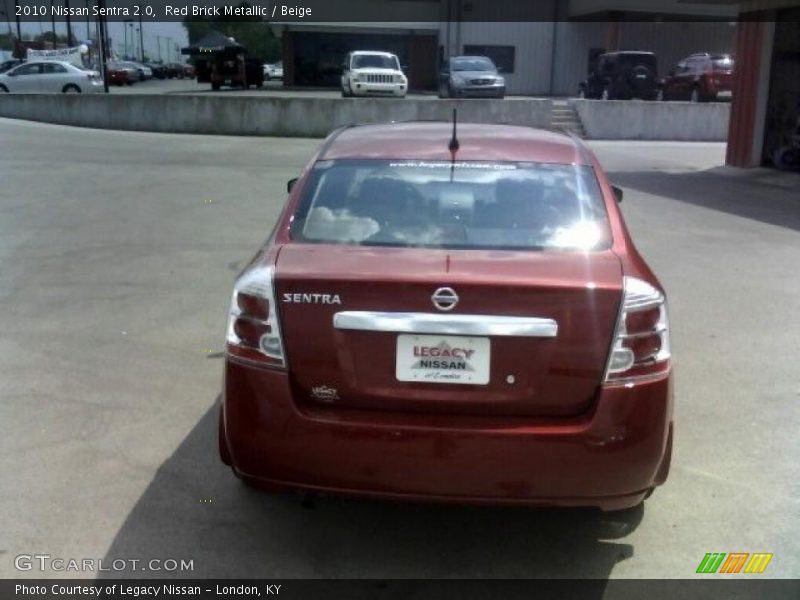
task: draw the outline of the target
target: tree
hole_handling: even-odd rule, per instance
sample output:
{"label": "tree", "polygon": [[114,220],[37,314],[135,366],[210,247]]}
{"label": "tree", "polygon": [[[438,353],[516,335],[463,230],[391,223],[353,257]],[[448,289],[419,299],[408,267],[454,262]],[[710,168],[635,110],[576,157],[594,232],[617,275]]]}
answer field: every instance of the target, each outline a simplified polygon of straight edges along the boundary
{"label": "tree", "polygon": [[[52,31],[47,31],[39,34],[35,36],[34,41],[52,44],[53,40],[53,35]],[[67,43],[67,35],[57,35],[55,36],[56,44],[62,43],[65,44]]]}
{"label": "tree", "polygon": [[4,50],[11,51],[14,49],[14,44],[15,38],[12,34],[0,33],[0,50]]}
{"label": "tree", "polygon": [[[248,56],[266,61],[275,61],[281,58],[282,52],[281,44],[272,31],[268,23],[257,16],[250,17],[222,17],[217,20],[195,17],[186,17],[183,21],[183,25],[187,32],[190,46],[196,43],[210,31],[216,30],[233,39],[247,49]],[[251,6],[248,2],[242,2],[237,6],[247,8]]]}

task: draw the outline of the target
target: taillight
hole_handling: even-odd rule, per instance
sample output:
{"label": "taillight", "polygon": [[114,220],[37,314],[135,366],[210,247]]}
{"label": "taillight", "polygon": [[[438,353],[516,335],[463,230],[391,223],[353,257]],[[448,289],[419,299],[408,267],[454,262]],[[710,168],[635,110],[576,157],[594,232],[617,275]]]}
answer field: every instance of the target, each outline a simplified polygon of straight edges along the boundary
{"label": "taillight", "polygon": [[653,286],[645,281],[632,277],[624,277],[624,295],[614,340],[607,363],[605,381],[610,382],[655,375],[667,372],[670,367],[670,352],[669,329],[666,300],[663,294]]}
{"label": "taillight", "polygon": [[273,267],[257,266],[245,272],[235,283],[229,314],[226,343],[226,349],[229,354],[276,367],[284,367],[285,363],[282,340],[279,327],[274,294]]}

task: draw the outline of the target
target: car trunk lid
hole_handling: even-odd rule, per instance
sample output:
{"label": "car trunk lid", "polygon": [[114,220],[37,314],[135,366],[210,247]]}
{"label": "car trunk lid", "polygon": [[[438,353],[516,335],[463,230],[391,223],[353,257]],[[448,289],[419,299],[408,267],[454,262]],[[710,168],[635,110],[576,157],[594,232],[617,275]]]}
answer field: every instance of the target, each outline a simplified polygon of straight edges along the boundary
{"label": "car trunk lid", "polygon": [[[589,408],[603,374],[621,298],[622,276],[618,258],[611,252],[560,252],[395,248],[316,244],[288,244],[281,249],[276,269],[276,295],[295,400],[300,404],[319,404],[367,410],[567,417]],[[448,306],[448,288],[458,296],[458,303],[446,311],[436,307],[431,297],[440,289],[439,304]]]}

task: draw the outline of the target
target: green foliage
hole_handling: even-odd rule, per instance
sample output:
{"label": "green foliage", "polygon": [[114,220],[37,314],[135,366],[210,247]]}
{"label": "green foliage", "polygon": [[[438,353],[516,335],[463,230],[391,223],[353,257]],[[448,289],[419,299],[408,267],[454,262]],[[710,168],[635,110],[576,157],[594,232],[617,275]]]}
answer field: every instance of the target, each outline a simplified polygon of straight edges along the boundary
{"label": "green foliage", "polygon": [[[190,46],[194,44],[210,31],[215,30],[220,32],[229,37],[233,37],[236,42],[244,46],[247,50],[247,57],[258,58],[265,61],[275,61],[281,58],[282,50],[280,42],[274,35],[268,23],[257,16],[252,17],[219,17],[215,20],[203,18],[191,17],[184,18],[183,25],[187,32]],[[237,6],[246,7],[252,6],[247,2],[242,2]]]}
{"label": "green foliage", "polygon": [[[39,34],[34,37],[34,41],[39,42],[52,43],[53,39],[53,31],[46,31]],[[67,40],[67,36],[57,34],[55,37],[57,44],[66,44]]]}
{"label": "green foliage", "polygon": [[11,51],[14,49],[14,43],[15,37],[9,34],[5,33],[0,33],[0,50],[4,50]]}

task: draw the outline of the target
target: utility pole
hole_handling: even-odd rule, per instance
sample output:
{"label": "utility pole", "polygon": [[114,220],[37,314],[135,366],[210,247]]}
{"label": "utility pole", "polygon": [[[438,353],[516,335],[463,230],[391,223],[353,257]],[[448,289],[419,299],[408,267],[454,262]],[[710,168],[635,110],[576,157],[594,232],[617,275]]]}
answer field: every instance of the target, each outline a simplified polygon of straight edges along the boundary
{"label": "utility pole", "polygon": [[158,51],[158,54],[159,62],[163,62],[162,59],[160,43],[160,40],[161,36],[157,35],[156,35]]}
{"label": "utility pole", "polygon": [[72,39],[73,39],[71,23],[71,18],[69,12],[70,5],[69,4],[69,0],[64,0],[64,5],[67,12],[65,18],[67,34],[67,47],[72,47]]}
{"label": "utility pole", "polygon": [[140,10],[139,17],[139,25],[140,47],[140,59],[143,64],[144,62],[144,55],[143,34],[143,30],[142,15]]}
{"label": "utility pole", "polygon": [[52,38],[52,48],[55,49],[56,47],[56,39],[57,41],[56,34],[55,24],[54,11],[54,4],[53,0],[50,0],[51,12],[51,16]]}
{"label": "utility pole", "polygon": [[[8,32],[9,38],[13,38],[13,31],[11,26],[11,22],[10,18],[7,18],[6,23],[7,21]],[[2,12],[8,17],[10,17],[9,16],[7,12],[7,6],[8,6],[7,2],[8,1],[4,2],[4,7]],[[15,8],[15,12],[16,14],[16,10]]]}
{"label": "utility pole", "polygon": [[[101,10],[97,18],[99,43],[100,49],[100,70],[104,85],[104,90],[107,95],[109,93],[106,60],[108,56],[108,49],[107,30],[105,26],[105,17],[101,15],[103,11]],[[105,0],[97,0],[97,4],[100,9],[104,9]]]}
{"label": "utility pole", "polygon": [[22,40],[21,33],[21,29],[20,20],[17,8],[18,8],[19,4],[19,0],[15,0],[15,15],[17,35],[17,39],[20,41]]}
{"label": "utility pole", "polygon": [[127,59],[128,51],[128,34],[127,21],[123,23],[124,37],[124,51],[125,59]]}

